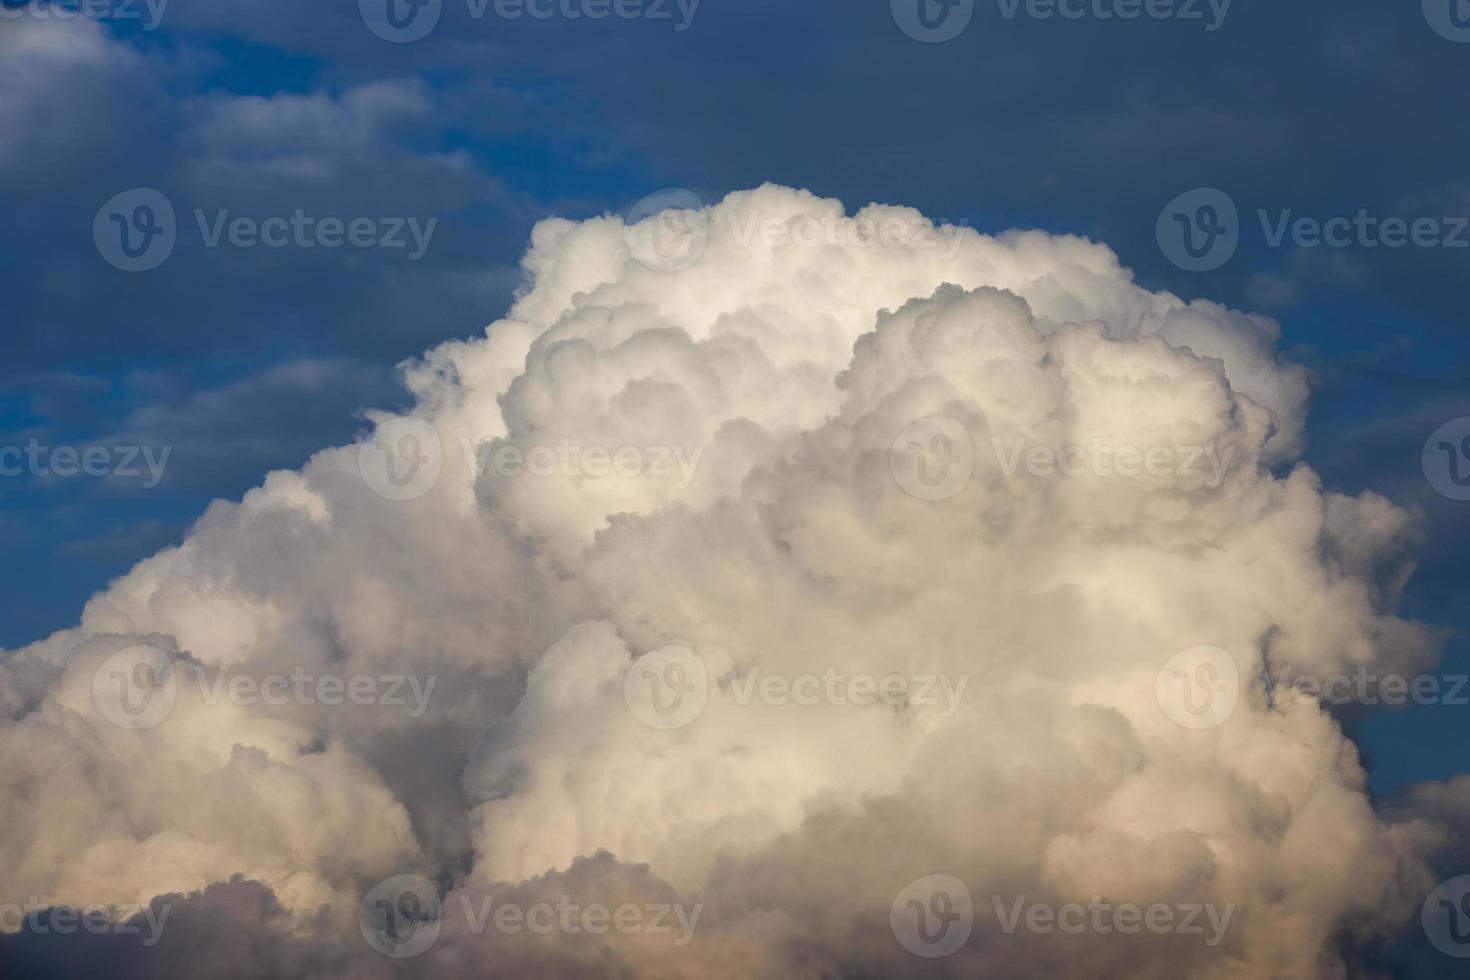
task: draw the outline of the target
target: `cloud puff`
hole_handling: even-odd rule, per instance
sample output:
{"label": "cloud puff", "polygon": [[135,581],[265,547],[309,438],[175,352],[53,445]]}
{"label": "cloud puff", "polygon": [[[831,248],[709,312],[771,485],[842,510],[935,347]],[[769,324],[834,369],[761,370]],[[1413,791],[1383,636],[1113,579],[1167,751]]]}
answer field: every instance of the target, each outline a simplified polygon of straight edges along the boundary
{"label": "cloud puff", "polygon": [[[1353,745],[1315,702],[1274,698],[1255,679],[1264,671],[1420,670],[1434,659],[1434,637],[1394,614],[1413,522],[1384,498],[1330,495],[1299,456],[1307,392],[1303,371],[1277,355],[1274,321],[1139,288],[1108,248],[1077,238],[935,227],[914,210],[871,206],[849,217],[838,202],[770,185],[677,219],[545,221],[535,231],[516,305],[480,339],[441,346],[405,368],[421,424],[375,416],[376,430],[205,514],[182,544],[145,561],[89,603],[78,626],[0,661],[0,785],[6,788],[0,874],[9,900],[133,904],[246,876],[272,892],[269,928],[297,943],[345,942],[366,976],[383,967],[355,936],[356,900],[381,877],[426,873],[454,904],[484,898],[699,906],[703,918],[687,946],[645,932],[494,938],[445,916],[443,937],[417,964],[496,976],[525,963],[544,973],[805,976],[857,967],[1055,976],[1315,976],[1343,971],[1343,956],[1403,926],[1430,883],[1426,859],[1448,834],[1440,805],[1390,819],[1373,812]],[[422,713],[389,704],[211,702],[195,675],[259,677],[301,669],[317,676],[435,679]],[[1231,911],[1214,944],[1184,933],[1042,933],[1015,925],[1002,909],[1102,901]],[[108,655],[138,643],[170,653],[180,681],[170,716],[142,732],[109,725],[93,682]],[[973,939],[934,964],[905,946],[892,917],[911,881],[947,874],[973,896]],[[1166,703],[1171,657],[1218,648],[1233,710],[1197,725]],[[686,235],[677,265],[641,248],[652,233]],[[693,699],[686,718],[668,714],[669,678]],[[358,975],[342,964],[307,975]]]}

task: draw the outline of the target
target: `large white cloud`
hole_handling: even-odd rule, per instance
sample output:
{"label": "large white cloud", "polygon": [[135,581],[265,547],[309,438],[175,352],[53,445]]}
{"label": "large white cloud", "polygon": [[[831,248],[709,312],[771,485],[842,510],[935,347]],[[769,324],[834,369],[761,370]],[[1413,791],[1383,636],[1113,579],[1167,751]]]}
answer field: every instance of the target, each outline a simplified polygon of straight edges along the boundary
{"label": "large white cloud", "polygon": [[[878,962],[899,973],[924,966],[889,931],[889,906],[908,881],[936,872],[958,877],[976,898],[976,938],[942,965],[1026,975],[1295,976],[1341,973],[1341,953],[1403,925],[1428,882],[1424,854],[1445,839],[1430,817],[1389,821],[1373,813],[1353,746],[1317,704],[1267,695],[1258,672],[1415,671],[1433,660],[1433,637],[1394,615],[1413,522],[1385,499],[1328,494],[1299,457],[1307,392],[1303,372],[1277,355],[1273,321],[1138,288],[1108,248],[1076,238],[935,228],[912,209],[871,207],[849,218],[837,202],[771,186],[731,196],[683,226],[708,234],[697,260],[665,272],[616,217],[538,225],[515,308],[478,340],[442,345],[406,371],[436,439],[407,444],[391,420],[364,441],[413,446],[439,474],[418,493],[376,493],[357,446],[321,452],[299,473],[275,473],[239,504],[215,503],[181,546],[147,560],[89,603],[79,625],[0,662],[0,877],[8,900],[133,903],[246,875],[272,888],[299,936],[329,920],[351,933],[361,890],[397,871],[436,873],[466,896],[514,888],[676,894],[707,908],[699,939],[675,950],[642,936],[488,948],[477,962],[488,976],[520,963],[738,976],[747,957],[774,976]],[[112,651],[144,642],[174,653],[181,670],[435,676],[429,707],[211,704],[183,681],[168,720],[143,732],[111,726],[92,696],[95,669]],[[1204,902],[1237,910],[1219,946],[1184,938],[1003,934],[991,902]],[[1185,728],[1160,701],[1155,678],[1174,654],[1207,644],[1233,656],[1239,704],[1218,726]],[[629,666],[673,643],[707,671],[703,711],[676,728],[650,725]],[[743,686],[764,677],[903,680],[893,697],[776,704]],[[477,940],[452,932],[424,964],[459,968]],[[912,481],[934,452],[964,471],[948,485]]]}

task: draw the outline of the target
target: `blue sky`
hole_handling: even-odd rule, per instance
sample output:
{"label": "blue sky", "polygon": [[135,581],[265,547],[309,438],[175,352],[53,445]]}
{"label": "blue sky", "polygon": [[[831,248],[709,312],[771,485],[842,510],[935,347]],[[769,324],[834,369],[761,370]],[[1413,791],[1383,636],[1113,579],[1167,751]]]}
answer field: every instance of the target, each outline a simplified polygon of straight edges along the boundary
{"label": "blue sky", "polygon": [[[13,648],[74,622],[88,596],[140,559],[177,540],[213,497],[238,497],[272,468],[291,467],[362,429],[361,407],[402,407],[393,365],[442,340],[476,333],[504,310],[519,280],[518,259],[537,219],[618,211],[659,187],[688,187],[707,199],[769,180],[804,187],[848,203],[895,202],[987,231],[1030,226],[1107,241],[1145,285],[1266,313],[1282,322],[1284,347],[1313,373],[1309,461],[1333,489],[1377,491],[1423,512],[1424,548],[1405,612],[1452,629],[1466,630],[1470,505],[1438,495],[1423,475],[1420,450],[1436,427],[1470,413],[1470,248],[1274,246],[1257,215],[1451,217],[1470,214],[1470,139],[1461,110],[1470,46],[1440,36],[1418,3],[1276,4],[1236,0],[1214,31],[1206,20],[1006,17],[1003,4],[978,1],[966,31],[947,43],[923,44],[903,33],[886,2],[709,0],[666,18],[510,19],[451,0],[428,37],[400,45],[375,36],[355,3],[195,2],[166,6],[157,22],[141,2],[102,19],[62,20],[52,8],[9,4],[0,25],[0,174],[5,344],[0,391],[0,441],[7,445],[172,447],[163,480],[0,478],[4,605],[0,643]],[[216,216],[379,215],[437,221],[428,250],[208,247],[194,210]],[[1470,708],[1444,705],[1352,717],[1378,792],[1462,770]],[[110,267],[93,243],[92,222],[105,200],[137,186],[159,189],[180,212],[178,243],[163,265],[140,274]],[[1217,270],[1189,273],[1168,261],[1154,234],[1161,207],[1197,187],[1222,188],[1240,209],[1240,249]],[[1449,639],[1446,672],[1470,672],[1464,634]],[[40,27],[48,41],[8,47],[3,38]]]}

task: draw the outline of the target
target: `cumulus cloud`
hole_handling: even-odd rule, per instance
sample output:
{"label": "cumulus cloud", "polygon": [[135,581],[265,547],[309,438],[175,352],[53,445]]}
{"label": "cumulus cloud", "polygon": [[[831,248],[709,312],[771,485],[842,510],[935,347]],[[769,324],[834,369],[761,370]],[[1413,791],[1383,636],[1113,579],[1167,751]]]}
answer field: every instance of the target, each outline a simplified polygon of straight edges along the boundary
{"label": "cumulus cloud", "polygon": [[[1405,927],[1433,883],[1429,861],[1453,840],[1460,788],[1432,789],[1391,816],[1373,811],[1354,747],[1328,712],[1309,699],[1275,698],[1261,672],[1418,671],[1434,662],[1435,637],[1393,611],[1412,562],[1413,520],[1383,497],[1330,494],[1302,463],[1306,374],[1279,354],[1274,320],[1141,289],[1108,248],[1079,238],[936,228],[913,209],[872,206],[848,216],[838,202],[770,185],[679,218],[547,220],[536,227],[515,306],[481,338],[439,346],[405,368],[421,423],[374,415],[374,431],[203,515],[182,544],[148,559],[89,602],[77,626],[0,660],[0,900],[137,908],[162,895],[258,943],[280,976],[381,976],[389,967],[358,935],[358,901],[385,877],[421,875],[442,904],[437,940],[400,970],[480,975],[814,976],[838,973],[1313,977],[1344,974],[1353,955]],[[435,678],[429,710],[314,698],[210,700],[210,677]],[[485,903],[699,911],[687,945],[649,929],[510,931],[474,927]],[[1037,931],[1002,910],[1098,903],[1206,909],[1224,918],[1213,943],[1182,931]],[[136,731],[115,724],[95,680],[114,656],[143,644],[168,655],[174,679],[168,716]],[[973,901],[970,940],[932,960],[903,941],[906,887],[935,874],[957,883]],[[1234,709],[1196,725],[1167,702],[1170,659],[1206,647]],[[643,246],[669,230],[689,235],[676,262]],[[398,111],[380,92],[359,110]]]}

